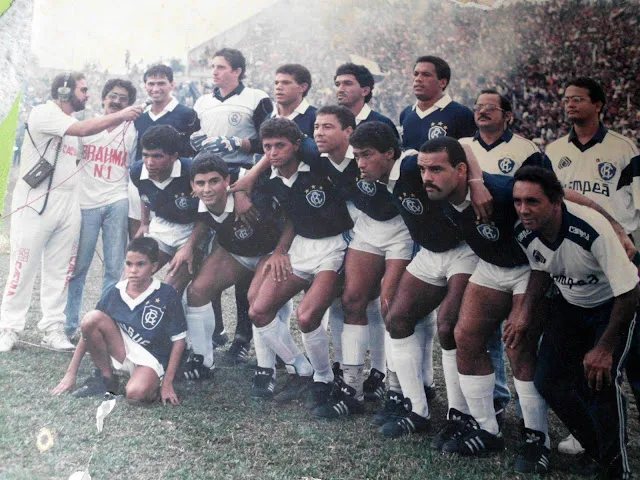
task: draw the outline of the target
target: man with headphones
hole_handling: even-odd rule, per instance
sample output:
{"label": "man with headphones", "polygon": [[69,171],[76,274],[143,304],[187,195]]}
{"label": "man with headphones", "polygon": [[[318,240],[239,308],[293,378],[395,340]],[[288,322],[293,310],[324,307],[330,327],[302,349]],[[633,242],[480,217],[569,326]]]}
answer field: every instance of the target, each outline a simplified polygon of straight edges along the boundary
{"label": "man with headphones", "polygon": [[77,137],[93,135],[106,129],[137,118],[142,111],[142,106],[131,106],[111,114],[82,121],[75,119],[72,114],[84,109],[89,96],[86,79],[81,72],[57,75],[52,82],[51,100],[32,109],[26,126],[27,132],[22,148],[20,176],[13,193],[10,236],[11,242],[10,269],[0,310],[0,352],[9,352],[18,340],[18,333],[24,329],[38,267],[42,262],[40,291],[42,316],[37,328],[45,334],[41,345],[61,352],[75,349],[64,334],[67,286],[73,272],[77,251],[81,217],[76,188],[79,178],[76,162],[78,151]]}

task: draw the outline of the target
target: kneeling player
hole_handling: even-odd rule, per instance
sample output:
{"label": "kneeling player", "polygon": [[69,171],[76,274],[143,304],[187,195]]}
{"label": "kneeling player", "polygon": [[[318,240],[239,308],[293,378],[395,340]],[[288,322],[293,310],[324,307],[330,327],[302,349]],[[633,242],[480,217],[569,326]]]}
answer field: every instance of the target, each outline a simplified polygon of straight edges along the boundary
{"label": "kneeling player", "polygon": [[131,376],[125,387],[126,397],[130,402],[152,402],[157,399],[159,386],[162,403],[180,404],[173,387],[173,381],[185,346],[186,324],[180,299],[174,288],[151,277],[158,269],[158,243],[150,238],[137,238],[128,244],[125,265],[125,279],[110,288],[96,305],[96,309],[86,314],[81,323],[82,336],[66,373],[60,383],[52,390],[52,394],[60,394],[73,388],[80,363],[86,351],[90,353],[92,360],[100,373],[100,377],[92,377],[79,389],[72,394],[77,398],[117,391],[118,381],[112,369],[127,372]]}
{"label": "kneeling player", "polygon": [[533,308],[541,299],[553,279],[560,292],[554,299],[539,351],[534,384],[558,416],[604,472],[604,478],[631,478],[626,446],[626,403],[622,389],[622,367],[630,347],[635,321],[635,307],[639,298],[637,270],[629,260],[609,223],[604,217],[591,209],[563,200],[562,186],[553,172],[535,167],[525,167],[516,172],[513,199],[520,221],[515,228],[516,238],[527,255],[532,271],[519,321],[513,323],[513,328],[505,332],[505,344],[511,348],[517,347],[523,335],[530,327]]}
{"label": "kneeling player", "polygon": [[[254,189],[251,201],[258,212],[258,219],[250,226],[235,218],[233,194],[228,191],[230,176],[228,166],[218,155],[206,151],[197,155],[191,168],[191,184],[195,195],[200,199],[198,221],[216,231],[216,246],[204,262],[198,275],[188,287],[186,317],[192,344],[194,368],[184,374],[193,377],[207,377],[213,362],[213,349],[210,340],[216,321],[210,303],[212,298],[218,298],[224,290],[241,282],[250,283],[257,265],[262,258],[275,250],[286,252],[293,237],[293,231],[290,226],[285,230],[289,233],[281,238],[282,219],[271,198]],[[271,397],[275,386],[275,355],[257,339],[256,344],[256,353],[258,357],[258,366],[252,390],[252,396]],[[279,313],[279,318],[287,329],[293,303],[288,302]]]}

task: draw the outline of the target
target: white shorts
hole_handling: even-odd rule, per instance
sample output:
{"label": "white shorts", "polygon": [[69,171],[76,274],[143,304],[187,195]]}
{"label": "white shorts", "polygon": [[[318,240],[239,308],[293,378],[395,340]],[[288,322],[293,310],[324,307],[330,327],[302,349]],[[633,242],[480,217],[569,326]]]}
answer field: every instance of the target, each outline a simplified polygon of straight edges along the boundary
{"label": "white shorts", "polygon": [[312,282],[316,274],[326,270],[338,272],[342,269],[347,243],[342,233],[336,236],[319,239],[311,239],[296,235],[289,250],[289,255],[290,261],[294,274],[303,279]]}
{"label": "white shorts", "polygon": [[407,267],[406,271],[420,280],[428,284],[441,287],[446,287],[449,279],[456,274],[466,274],[470,275],[474,273],[479,260],[477,256],[467,244],[464,243],[455,248],[444,252],[434,252],[421,248],[415,257]]}
{"label": "white shorts", "polygon": [[382,221],[375,220],[365,214],[363,214],[358,217],[354,227],[354,238],[349,244],[349,248],[374,254],[389,259],[411,260],[414,248],[414,243],[406,226],[400,214],[390,220]]}
{"label": "white shorts", "polygon": [[126,354],[125,359],[123,363],[118,362],[115,358],[111,357],[113,367],[117,370],[127,372],[131,375],[137,366],[146,366],[152,368],[157,374],[159,379],[163,378],[165,372],[163,367],[157,359],[146,349],[134,341],[120,328],[119,329],[124,343]]}
{"label": "white shorts", "polygon": [[236,254],[229,253],[237,262],[247,269],[255,272],[258,264],[265,256],[259,256],[253,257],[236,255]]}
{"label": "white shorts", "polygon": [[[351,200],[346,202],[348,212],[355,227],[355,225],[359,216],[363,215],[363,212],[356,207]],[[343,233],[348,245],[350,244],[353,239],[355,235],[353,227],[351,229]]]}
{"label": "white shorts", "polygon": [[128,217],[137,220],[141,220],[141,201],[137,187],[130,180],[128,183],[128,192],[129,208]]}
{"label": "white shorts", "polygon": [[489,263],[481,259],[469,281],[478,285],[491,289],[517,295],[525,293],[531,271],[529,265],[518,266],[510,268],[497,266]]}
{"label": "white shorts", "polygon": [[168,254],[173,255],[179,247],[183,246],[187,241],[193,230],[194,223],[184,224],[174,223],[159,217],[155,217],[150,221],[149,230],[147,236],[153,238],[158,241],[161,250]]}

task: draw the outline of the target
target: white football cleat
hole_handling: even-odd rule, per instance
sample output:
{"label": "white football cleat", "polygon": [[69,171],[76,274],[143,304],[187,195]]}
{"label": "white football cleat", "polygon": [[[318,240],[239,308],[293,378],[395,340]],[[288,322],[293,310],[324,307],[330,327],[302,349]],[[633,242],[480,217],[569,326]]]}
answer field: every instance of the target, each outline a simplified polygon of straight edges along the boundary
{"label": "white football cleat", "polygon": [[585,451],[580,442],[571,434],[563,440],[558,444],[558,451],[565,454],[572,455],[577,455]]}
{"label": "white football cleat", "polygon": [[41,342],[41,346],[52,349],[57,351],[66,352],[75,350],[76,347],[70,342],[68,338],[64,332],[63,328],[59,328],[51,331],[43,338]]}

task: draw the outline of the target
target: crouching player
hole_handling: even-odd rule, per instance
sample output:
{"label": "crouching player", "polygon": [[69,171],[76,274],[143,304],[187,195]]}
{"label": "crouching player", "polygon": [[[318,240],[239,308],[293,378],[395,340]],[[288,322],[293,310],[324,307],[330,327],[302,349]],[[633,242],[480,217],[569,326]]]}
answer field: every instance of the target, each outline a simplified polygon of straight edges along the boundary
{"label": "crouching player", "polygon": [[71,395],[78,397],[101,395],[107,392],[115,393],[118,387],[118,381],[112,369],[130,373],[130,378],[125,387],[127,401],[134,403],[142,402],[151,403],[157,399],[159,387],[161,401],[178,405],[179,401],[173,387],[173,381],[185,346],[186,324],[180,299],[174,288],[151,277],[158,269],[158,243],[150,238],[137,238],[128,244],[125,263],[125,279],[108,289],[94,309],[82,318],[81,327],[82,336],[64,378],[50,393],[58,395],[73,388],[82,357],[88,351],[101,376],[93,377]]}
{"label": "crouching player", "polygon": [[[210,339],[215,327],[215,320],[210,302],[214,298],[218,298],[224,290],[241,282],[250,283],[257,265],[263,257],[275,251],[286,252],[293,238],[293,228],[287,223],[286,234],[281,236],[283,220],[271,197],[265,195],[257,188],[253,190],[251,200],[258,213],[258,218],[252,225],[248,225],[234,215],[234,196],[229,191],[230,175],[228,166],[222,158],[213,153],[205,151],[197,155],[191,167],[191,184],[194,194],[199,198],[198,221],[216,231],[216,246],[204,262],[200,271],[187,290],[187,302],[186,317],[193,350],[194,369],[190,373],[199,378],[207,377],[211,370],[204,365],[213,365],[213,347]],[[256,350],[259,366],[256,373],[251,394],[258,397],[269,397],[273,395],[275,384],[275,356],[256,338]],[[287,302],[278,316],[287,330],[293,303]],[[193,238],[189,242],[199,241]],[[194,232],[201,231],[197,227]]]}
{"label": "crouching player", "polygon": [[603,472],[603,478],[632,478],[626,448],[626,403],[622,390],[622,370],[631,342],[635,320],[635,308],[639,298],[637,270],[629,260],[612,227],[604,217],[592,209],[564,200],[562,186],[553,172],[535,167],[523,167],[516,173],[513,191],[513,200],[520,220],[515,227],[515,236],[528,258],[532,271],[523,302],[521,314],[505,333],[505,346],[515,349],[530,328],[533,310],[553,280],[561,294],[554,297],[550,319],[546,324],[539,351],[534,380],[537,389]]}

